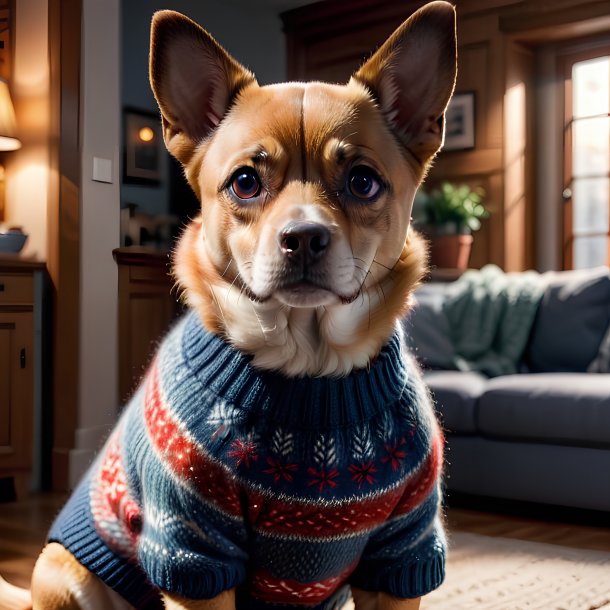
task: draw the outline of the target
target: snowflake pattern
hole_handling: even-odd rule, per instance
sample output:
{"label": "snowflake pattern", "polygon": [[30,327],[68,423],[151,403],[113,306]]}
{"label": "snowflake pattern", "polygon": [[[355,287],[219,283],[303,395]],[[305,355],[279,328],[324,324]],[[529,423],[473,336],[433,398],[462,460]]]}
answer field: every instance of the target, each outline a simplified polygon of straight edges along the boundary
{"label": "snowflake pattern", "polygon": [[310,467],[307,471],[308,474],[311,478],[307,486],[317,486],[321,493],[327,486],[334,489],[338,484],[335,480],[339,475],[339,470],[335,468],[328,470],[323,467],[318,470]]}
{"label": "snowflake pattern", "polygon": [[375,481],[373,475],[377,471],[372,460],[368,462],[359,464],[353,464],[348,467],[349,472],[352,474],[352,480],[358,484],[358,488],[361,489],[364,482],[368,483],[370,485],[374,484]]}
{"label": "snowflake pattern", "polygon": [[222,399],[216,402],[211,409],[207,417],[207,424],[213,432],[212,438],[223,437],[228,437],[231,428],[242,421],[244,417],[243,413],[233,405]]}
{"label": "snowflake pattern", "polygon": [[255,443],[249,439],[243,440],[237,437],[231,444],[231,449],[228,453],[229,457],[234,458],[236,467],[240,467],[242,464],[249,469],[253,462],[258,461],[258,455]]}
{"label": "snowflake pattern", "polygon": [[381,458],[382,463],[390,463],[394,472],[396,472],[406,457],[407,453],[403,448],[406,444],[405,438],[401,438],[400,441],[395,440],[393,444],[387,443],[384,445],[387,452],[385,456]]}
{"label": "snowflake pattern", "polygon": [[282,479],[288,482],[293,482],[293,472],[297,471],[298,465],[294,463],[285,463],[270,456],[267,458],[267,462],[271,467],[262,472],[273,476],[275,484],[277,483]]}

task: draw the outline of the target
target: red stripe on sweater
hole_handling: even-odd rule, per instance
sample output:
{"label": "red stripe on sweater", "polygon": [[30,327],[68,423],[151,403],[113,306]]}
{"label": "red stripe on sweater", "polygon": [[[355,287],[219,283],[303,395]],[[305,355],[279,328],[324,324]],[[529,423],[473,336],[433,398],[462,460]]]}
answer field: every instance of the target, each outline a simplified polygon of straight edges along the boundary
{"label": "red stripe on sweater", "polygon": [[105,448],[105,452],[101,460],[99,469],[92,482],[90,493],[92,514],[97,531],[110,547],[127,555],[134,554],[142,523],[140,508],[130,496],[127,481],[122,462],[121,447],[120,441],[122,434],[122,428],[118,427],[110,438]]}
{"label": "red stripe on sweater", "polygon": [[[396,487],[372,496],[325,506],[312,502],[276,497],[269,498],[262,493],[254,491],[249,493],[249,519],[256,529],[264,533],[289,536],[324,538],[355,534],[372,529],[385,521],[392,515],[406,513],[423,501],[435,483],[442,460],[442,439],[435,438],[428,458],[408,477]],[[160,395],[158,366],[154,363],[146,388],[145,403],[145,419],[151,442],[175,474],[192,485],[204,498],[232,516],[243,516],[239,484],[222,465],[212,459],[188,436],[163,402]]]}
{"label": "red stripe on sweater", "polygon": [[367,499],[355,499],[354,501],[326,506],[294,500],[276,498],[270,502],[262,496],[251,498],[251,518],[255,519],[254,525],[258,531],[271,534],[317,538],[356,534],[373,528],[384,522],[391,514],[404,492],[405,483],[398,487]]}
{"label": "red stripe on sweater", "polygon": [[158,365],[156,361],[152,367],[146,388],[144,414],[146,425],[151,442],[158,452],[161,459],[166,462],[176,475],[191,485],[206,499],[226,513],[235,516],[240,516],[242,512],[238,485],[222,466],[204,453],[188,436],[163,402],[160,394]]}
{"label": "red stripe on sweater", "polygon": [[264,496],[258,495],[251,497],[250,514],[255,526],[259,531],[271,534],[321,538],[355,534],[369,530],[385,522],[389,517],[404,514],[411,511],[424,501],[436,483],[441,468],[443,457],[443,440],[440,433],[433,436],[430,452],[424,462],[405,480],[395,488],[374,496],[337,505],[321,506],[315,504],[277,498],[272,502],[266,502]]}
{"label": "red stripe on sweater", "polygon": [[277,603],[302,605],[314,605],[325,601],[343,585],[355,567],[354,565],[349,567],[336,577],[331,577],[321,581],[304,583],[293,579],[278,578],[263,570],[254,571],[251,582],[251,595],[256,598],[268,603]]}

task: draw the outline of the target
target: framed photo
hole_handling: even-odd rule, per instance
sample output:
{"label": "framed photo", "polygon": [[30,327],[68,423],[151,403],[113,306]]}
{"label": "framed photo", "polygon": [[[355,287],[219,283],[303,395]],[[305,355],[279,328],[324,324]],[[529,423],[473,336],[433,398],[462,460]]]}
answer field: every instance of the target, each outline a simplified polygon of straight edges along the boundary
{"label": "framed photo", "polygon": [[124,166],[123,181],[127,183],[146,184],[158,184],[161,179],[161,160],[162,144],[161,121],[159,115],[154,113],[129,108],[124,111]]}
{"label": "framed photo", "polygon": [[475,92],[462,92],[460,93],[455,93],[447,109],[445,117],[446,124],[445,129],[445,141],[443,150],[450,151],[466,150],[475,148]]}

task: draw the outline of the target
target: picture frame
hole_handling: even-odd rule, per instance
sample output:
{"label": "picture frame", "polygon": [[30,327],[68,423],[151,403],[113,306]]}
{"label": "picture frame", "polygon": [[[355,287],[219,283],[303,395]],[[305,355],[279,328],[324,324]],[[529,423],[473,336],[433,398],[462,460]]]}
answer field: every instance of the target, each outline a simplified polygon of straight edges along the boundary
{"label": "picture frame", "polygon": [[161,121],[159,115],[151,112],[127,107],[124,111],[123,123],[124,143],[124,160],[123,183],[154,185],[161,183],[161,166],[162,140]]}
{"label": "picture frame", "polygon": [[475,92],[471,91],[467,91],[454,94],[446,111],[445,118],[445,138],[443,150],[448,151],[461,151],[475,149]]}

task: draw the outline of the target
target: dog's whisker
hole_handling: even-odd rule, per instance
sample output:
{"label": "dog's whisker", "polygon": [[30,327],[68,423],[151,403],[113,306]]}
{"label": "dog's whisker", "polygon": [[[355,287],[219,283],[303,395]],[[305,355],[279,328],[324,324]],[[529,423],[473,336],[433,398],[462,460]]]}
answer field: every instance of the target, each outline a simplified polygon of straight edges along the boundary
{"label": "dog's whisker", "polygon": [[222,319],[225,326],[227,325],[227,320],[225,316],[224,310],[216,295],[216,294],[212,285],[210,282],[206,282],[213,300],[215,302]]}
{"label": "dog's whisker", "polygon": [[221,276],[219,277],[224,278],[230,267],[233,261],[233,257],[231,257],[225,269],[221,275]]}

